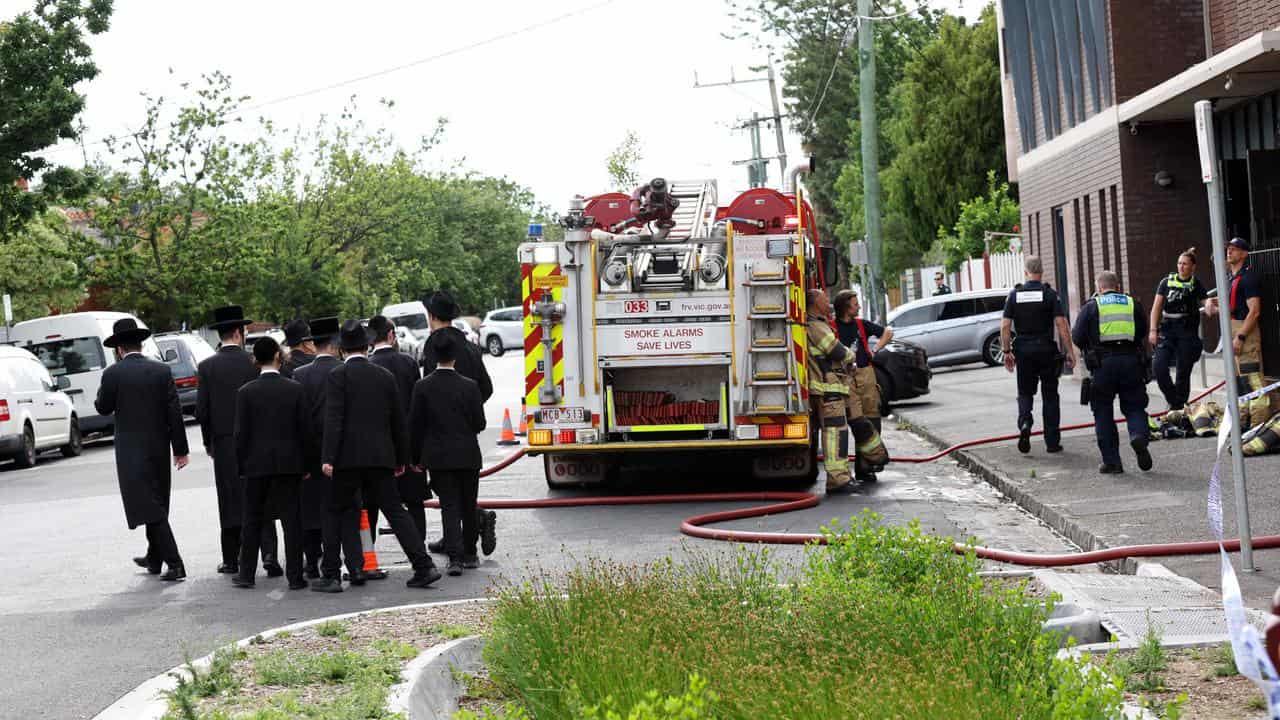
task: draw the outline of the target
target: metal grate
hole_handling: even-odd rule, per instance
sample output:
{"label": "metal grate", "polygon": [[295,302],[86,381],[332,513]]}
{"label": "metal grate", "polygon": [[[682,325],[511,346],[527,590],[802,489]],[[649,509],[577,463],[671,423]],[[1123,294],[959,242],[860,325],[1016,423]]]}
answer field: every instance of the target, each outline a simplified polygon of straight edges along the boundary
{"label": "metal grate", "polygon": [[1050,589],[1061,594],[1065,601],[1088,608],[1110,611],[1110,608],[1138,608],[1161,607],[1192,608],[1215,608],[1220,614],[1221,600],[1217,594],[1192,582],[1176,578],[1146,577],[1092,573],[1054,573],[1041,578]]}
{"label": "metal grate", "polygon": [[1219,608],[1158,608],[1144,609],[1108,610],[1102,618],[1101,624],[1109,632],[1124,641],[1140,642],[1147,634],[1149,627],[1155,627],[1164,644],[1217,641],[1226,635],[1228,630],[1224,612]]}

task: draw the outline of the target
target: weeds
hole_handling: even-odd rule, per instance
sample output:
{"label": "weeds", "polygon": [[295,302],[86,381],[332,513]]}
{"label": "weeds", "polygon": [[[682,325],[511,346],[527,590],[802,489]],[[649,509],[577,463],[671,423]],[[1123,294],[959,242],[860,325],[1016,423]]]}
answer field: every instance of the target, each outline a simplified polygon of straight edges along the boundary
{"label": "weeds", "polygon": [[1145,692],[1161,692],[1165,690],[1165,680],[1162,673],[1167,667],[1167,659],[1165,651],[1161,644],[1161,633],[1151,621],[1148,613],[1147,622],[1148,628],[1141,643],[1131,656],[1113,659],[1111,664],[1113,672],[1123,679],[1128,689]]}
{"label": "weeds", "polygon": [[425,635],[438,635],[448,640],[454,640],[470,636],[476,634],[475,630],[469,626],[456,624],[437,624],[419,627],[419,632]]}
{"label": "weeds", "polygon": [[1268,709],[1266,700],[1263,696],[1257,695],[1250,698],[1247,704],[1248,709],[1256,711],[1264,711]]}
{"label": "weeds", "polygon": [[177,683],[174,689],[166,692],[170,708],[166,718],[176,718],[180,720],[199,720],[197,706],[201,700],[239,687],[239,683],[233,672],[233,667],[236,660],[244,657],[244,652],[233,645],[214,651],[208,670],[199,670],[189,656],[185,657],[184,668],[185,672],[175,673]]}
{"label": "weeds", "polygon": [[324,637],[342,638],[346,636],[346,624],[340,621],[332,620],[322,622],[315,626],[317,635]]}
{"label": "weeds", "polygon": [[1215,647],[1212,651],[1211,659],[1214,663],[1212,670],[1214,677],[1233,677],[1240,674],[1235,661],[1234,652],[1230,643],[1228,642]]}

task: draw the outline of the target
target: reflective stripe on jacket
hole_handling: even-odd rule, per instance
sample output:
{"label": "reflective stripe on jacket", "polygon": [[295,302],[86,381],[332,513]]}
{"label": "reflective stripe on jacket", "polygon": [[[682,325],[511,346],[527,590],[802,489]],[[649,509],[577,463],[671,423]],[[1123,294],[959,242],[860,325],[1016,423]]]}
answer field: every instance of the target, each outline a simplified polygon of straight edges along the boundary
{"label": "reflective stripe on jacket", "polygon": [[810,393],[848,395],[848,380],[838,375],[842,370],[853,364],[854,354],[840,342],[825,318],[809,315],[806,319],[806,331],[808,343],[807,361]]}

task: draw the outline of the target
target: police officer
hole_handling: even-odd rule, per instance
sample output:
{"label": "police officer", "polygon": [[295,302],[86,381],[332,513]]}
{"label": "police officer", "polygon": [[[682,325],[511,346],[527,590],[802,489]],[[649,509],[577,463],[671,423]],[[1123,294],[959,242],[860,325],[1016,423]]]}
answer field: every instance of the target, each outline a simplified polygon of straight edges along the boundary
{"label": "police officer", "polygon": [[[881,435],[880,388],[871,362],[873,355],[893,339],[893,329],[859,317],[860,305],[856,293],[848,289],[838,292],[832,301],[836,317],[836,330],[841,344],[851,349],[856,360],[850,370],[849,394],[846,405],[848,423],[859,449],[856,456],[854,479],[863,482],[877,482],[876,474],[890,460]],[[869,337],[879,338],[874,351],[869,344]]]}
{"label": "police officer", "polygon": [[[1154,347],[1153,369],[1156,380],[1170,410],[1183,409],[1189,397],[1191,370],[1202,354],[1203,345],[1198,332],[1201,306],[1207,296],[1207,290],[1194,275],[1197,261],[1195,248],[1189,248],[1178,256],[1177,271],[1163,278],[1157,286],[1150,317],[1149,343]],[[1170,367],[1176,368],[1175,380],[1170,378]]]}
{"label": "police officer", "polygon": [[944,276],[942,272],[935,273],[934,281],[935,279],[935,290],[933,295],[936,296],[951,294],[952,290],[945,283]]}
{"label": "police officer", "polygon": [[1084,353],[1086,366],[1092,373],[1090,402],[1095,420],[1095,435],[1102,457],[1099,473],[1122,473],[1118,433],[1113,418],[1115,397],[1119,397],[1121,411],[1126,420],[1130,442],[1140,469],[1146,471],[1152,468],[1152,458],[1148,450],[1148,430],[1146,410],[1148,399],[1143,355],[1148,334],[1148,322],[1140,304],[1136,299],[1119,291],[1119,281],[1115,272],[1103,270],[1096,278],[1097,295],[1083,306],[1073,329],[1072,340]]}
{"label": "police officer", "polygon": [[[1052,453],[1061,452],[1060,415],[1058,385],[1064,359],[1068,368],[1075,368],[1076,358],[1070,339],[1070,333],[1061,299],[1051,287],[1042,281],[1043,265],[1039,256],[1028,256],[1024,263],[1025,282],[1015,286],[1006,299],[1001,327],[1001,345],[1006,369],[1013,373],[1016,368],[1019,436],[1017,449],[1024,454],[1030,452],[1030,436],[1034,421],[1032,411],[1037,385],[1040,389],[1046,451]],[[1066,352],[1061,352],[1055,338],[1055,329],[1059,341]],[[1011,343],[1011,333],[1017,334]]]}
{"label": "police officer", "polygon": [[810,400],[822,430],[824,463],[827,476],[826,489],[828,494],[842,494],[850,492],[854,488],[848,466],[848,436],[846,428],[846,410],[849,387],[848,371],[853,367],[854,355],[839,340],[829,324],[830,302],[822,290],[814,288],[806,292],[806,329],[808,342],[807,369]]}
{"label": "police officer", "polygon": [[[1260,327],[1262,300],[1261,279],[1248,262],[1250,245],[1243,237],[1233,237],[1226,247],[1228,268],[1231,272],[1227,296],[1238,383],[1242,394],[1265,387]],[[1252,427],[1267,421],[1275,411],[1273,403],[1276,392],[1249,401],[1249,417],[1240,419]]]}

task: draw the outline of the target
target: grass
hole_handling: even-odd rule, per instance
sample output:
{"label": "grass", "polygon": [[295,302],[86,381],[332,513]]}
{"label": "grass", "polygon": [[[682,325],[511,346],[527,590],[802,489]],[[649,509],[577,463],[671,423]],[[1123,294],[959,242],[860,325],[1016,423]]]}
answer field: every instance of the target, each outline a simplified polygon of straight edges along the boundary
{"label": "grass", "polygon": [[1111,670],[1125,682],[1126,689],[1147,692],[1162,692],[1166,690],[1164,677],[1162,673],[1167,667],[1167,659],[1165,651],[1161,644],[1161,634],[1148,616],[1148,628],[1140,645],[1130,657],[1113,658],[1110,664]]}
{"label": "grass", "polygon": [[434,624],[419,628],[420,633],[428,635],[438,635],[448,640],[454,640],[470,636],[476,634],[475,630],[469,626],[456,624]]}
{"label": "grass", "polygon": [[881,526],[869,512],[849,525],[823,529],[831,545],[808,547],[799,583],[785,587],[767,552],[740,550],[736,563],[725,566],[705,557],[680,565],[667,561],[640,568],[593,562],[558,577],[501,588],[485,657],[492,679],[533,717],[599,720],[699,719],[944,717],[950,720],[1018,718],[1055,720],[1117,718],[1123,693],[1117,680],[1087,668],[1085,659],[1057,659],[1058,638],[1040,632],[1048,610],[1018,587],[989,586],[976,575],[981,565],[973,556],[955,556],[949,540],[925,536],[915,522],[906,528]]}
{"label": "grass", "polygon": [[347,627],[345,623],[335,620],[330,620],[322,622],[315,626],[317,635],[324,637],[346,637]]}

